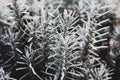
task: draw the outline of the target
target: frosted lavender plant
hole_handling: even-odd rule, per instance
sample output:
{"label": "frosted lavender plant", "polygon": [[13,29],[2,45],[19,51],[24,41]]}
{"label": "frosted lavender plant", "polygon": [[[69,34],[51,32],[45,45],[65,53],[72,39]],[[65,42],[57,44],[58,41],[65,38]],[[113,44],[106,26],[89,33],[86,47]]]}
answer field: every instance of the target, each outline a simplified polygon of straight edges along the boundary
{"label": "frosted lavender plant", "polygon": [[[5,9],[1,12],[1,19],[5,20],[0,22],[0,53],[2,52],[0,60],[0,67],[2,67],[8,72],[12,73],[11,75],[17,79],[22,80],[109,80],[112,73],[110,69],[106,67],[106,62],[101,60],[99,56],[99,51],[104,48],[108,48],[109,47],[101,44],[109,39],[107,37],[109,33],[108,30],[111,27],[105,24],[111,20],[103,16],[108,14],[113,10],[109,9],[115,5],[109,5],[106,1],[94,0],[80,0],[79,4],[77,4],[78,0],[72,1],[68,4],[65,3],[70,1],[66,0],[5,0],[7,1],[0,0],[0,6]],[[2,58],[2,56],[6,57],[8,56],[7,60]],[[7,51],[2,50],[4,47]],[[23,74],[17,74],[21,72]]]}
{"label": "frosted lavender plant", "polygon": [[[87,37],[86,37],[88,42],[86,43],[89,43],[85,46],[88,46],[86,50],[86,52],[88,55],[87,54],[88,58],[89,58],[89,56],[93,55],[93,57],[92,57],[93,59],[88,59],[88,63],[90,62],[94,62],[91,64],[99,63],[96,65],[99,65],[99,67],[95,66],[92,68],[93,72],[95,68],[96,69],[97,68],[98,70],[101,65],[105,67],[105,64],[107,63],[101,63],[99,58],[95,56],[98,56],[98,51],[103,48],[107,48],[109,46],[100,45],[96,45],[102,42],[107,41],[108,38],[105,36],[108,36],[109,32],[109,27],[111,26],[104,26],[104,24],[108,22],[109,21],[110,21],[109,17],[108,19],[105,19],[101,20],[101,17],[107,14],[112,11],[110,8],[111,7],[115,6],[113,5],[108,5],[104,4],[103,0],[102,3],[98,0],[90,0],[92,1],[85,0],[81,1],[83,0],[81,0],[80,3],[81,4],[79,9],[82,10],[80,13],[85,13],[85,14],[87,17],[87,19],[81,19],[81,21],[83,21],[85,25],[86,26],[82,26],[85,27],[87,35]],[[87,72],[89,75],[87,76],[91,76],[90,75],[91,74],[95,74],[90,72],[91,67],[90,66],[91,63],[88,65],[85,64],[86,67],[87,65],[88,72]],[[108,77],[104,77],[101,75],[100,77],[102,78],[97,80],[104,80],[102,79],[106,80],[109,79],[109,75],[106,76]],[[104,68],[108,71],[103,73],[108,74],[112,75],[108,72],[110,71],[106,69],[108,68]],[[91,79],[92,79],[96,78],[92,76]],[[100,73],[99,71],[98,73]]]}
{"label": "frosted lavender plant", "polygon": [[[71,13],[73,12],[65,10],[62,8],[60,9],[58,10],[60,10],[60,14],[54,19],[58,21],[57,26],[55,26],[55,33],[53,35],[54,45],[50,45],[52,46],[50,48],[55,52],[52,54],[50,54],[49,58],[48,56],[49,61],[47,65],[46,64],[46,68],[45,73],[51,76],[54,80],[73,79],[73,80],[78,79],[83,77],[82,73],[79,72],[80,66],[83,64],[79,61],[81,61],[81,58],[83,54],[82,55],[82,50],[85,43],[81,42],[83,41],[82,37],[79,36],[83,36],[79,34],[81,31],[82,27],[79,26],[81,25],[76,25],[75,27],[75,24],[80,20],[78,19],[79,15],[75,16],[76,15]],[[77,73],[76,69],[78,69],[78,72],[80,73]],[[47,76],[46,79],[48,79]]]}

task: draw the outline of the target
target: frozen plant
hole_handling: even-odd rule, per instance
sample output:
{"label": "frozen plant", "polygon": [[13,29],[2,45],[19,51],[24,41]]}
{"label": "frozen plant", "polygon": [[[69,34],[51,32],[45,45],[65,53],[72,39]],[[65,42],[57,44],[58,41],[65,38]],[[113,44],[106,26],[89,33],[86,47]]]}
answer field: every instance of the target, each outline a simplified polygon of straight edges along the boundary
{"label": "frozen plant", "polygon": [[[6,74],[4,70],[9,73],[11,73],[10,75],[18,80],[107,80],[111,79],[111,74],[113,74],[112,70],[108,67],[107,62],[103,60],[100,56],[102,54],[101,50],[108,49],[109,45],[104,45],[108,41],[109,35],[108,36],[110,27],[109,22],[111,25],[111,17],[106,15],[110,15],[113,10],[114,5],[109,4],[105,1],[97,0],[77,0],[73,1],[65,0],[4,0],[6,1],[0,0],[1,9],[4,8],[4,10],[0,11],[1,15],[0,19],[0,65],[2,73]],[[116,56],[111,60],[112,62]]]}

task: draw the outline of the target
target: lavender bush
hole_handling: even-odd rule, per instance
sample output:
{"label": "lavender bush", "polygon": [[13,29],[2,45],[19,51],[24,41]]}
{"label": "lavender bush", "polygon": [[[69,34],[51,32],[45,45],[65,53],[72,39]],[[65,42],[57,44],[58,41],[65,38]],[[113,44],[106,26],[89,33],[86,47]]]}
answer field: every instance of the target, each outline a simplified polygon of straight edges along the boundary
{"label": "lavender bush", "polygon": [[119,69],[119,23],[118,25],[115,11],[116,5],[112,0],[73,0],[74,1],[66,0],[4,0],[0,0],[0,9],[1,7],[0,16],[0,68],[1,66],[0,73],[0,80],[120,80],[114,77],[120,73],[115,72]]}

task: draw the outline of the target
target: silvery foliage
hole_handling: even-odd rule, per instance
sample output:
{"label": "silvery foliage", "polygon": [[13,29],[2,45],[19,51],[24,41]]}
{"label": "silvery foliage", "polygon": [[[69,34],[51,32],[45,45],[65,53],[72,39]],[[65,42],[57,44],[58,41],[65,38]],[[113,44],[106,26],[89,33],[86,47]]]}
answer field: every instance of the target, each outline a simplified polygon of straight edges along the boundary
{"label": "silvery foliage", "polygon": [[[31,2],[29,1],[16,0],[12,0],[8,1],[5,2],[3,1],[0,2],[5,4],[2,6],[6,8],[4,9],[8,12],[3,11],[2,14],[5,14],[3,18],[4,19],[7,21],[8,19],[10,23],[9,24],[10,28],[8,28],[10,33],[8,33],[10,38],[14,44],[12,44],[14,52],[15,52],[14,55],[18,55],[13,57],[18,57],[18,59],[16,62],[17,64],[24,65],[24,67],[21,66],[16,68],[16,71],[23,70],[23,71],[25,70],[29,71],[27,73],[23,74],[20,79],[21,80],[25,78],[29,75],[31,75],[31,74],[35,76],[39,79],[42,80],[42,78],[36,72],[34,68],[34,67],[39,65],[40,66],[44,66],[45,60],[46,60],[48,56],[51,51],[49,48],[49,44],[51,44],[51,42],[49,40],[50,37],[49,36],[52,32],[53,34],[53,30],[51,21],[52,17],[56,17],[52,14],[56,13],[59,6],[58,6],[55,11],[53,4],[59,4],[57,3],[53,3],[53,1],[43,0],[39,1],[35,1]],[[12,59],[7,60],[10,62],[11,60]],[[19,31],[14,31],[14,29],[17,30]],[[38,9],[35,8],[38,7]],[[20,47],[21,45],[22,47],[22,48]],[[49,4],[50,3],[52,4]],[[36,11],[33,11],[34,10]],[[23,41],[24,40],[26,41]]]}
{"label": "silvery foliage", "polygon": [[[89,44],[88,42],[88,51],[91,56],[91,54],[96,56],[98,55],[96,55],[98,50],[103,48],[107,48],[108,47],[103,45],[101,46],[97,46],[96,44],[107,40],[106,36],[109,34],[108,29],[109,31],[109,26],[102,27],[102,23],[103,24],[109,21],[109,19],[107,19],[100,21],[99,18],[107,14],[108,14],[114,10],[115,5],[111,5],[110,3],[107,3],[103,1],[97,0],[81,0],[79,4],[80,8],[77,9],[82,11],[79,13],[85,13],[87,16],[87,20],[81,19],[85,24],[85,27],[87,32],[85,33],[88,33],[88,36],[87,36]],[[105,77],[101,76],[105,74],[103,73],[101,73],[98,78],[96,79],[101,80],[105,80],[109,79],[109,75],[108,75]],[[102,66],[104,66],[104,69],[106,69],[105,67],[107,66],[100,64],[99,63],[100,68]],[[106,75],[107,74],[109,73],[109,69],[107,72],[105,70]],[[96,71],[96,68],[95,68],[91,70],[93,70],[93,73],[95,69]],[[94,80],[93,76],[92,78],[91,76],[91,80]],[[94,58],[98,59],[96,57]],[[98,75],[99,74],[95,75],[98,76]],[[99,70],[101,69],[97,69]],[[98,72],[100,73],[99,71]]]}
{"label": "silvery foliage", "polygon": [[[75,5],[77,12],[64,8],[64,1],[62,0],[10,0],[6,1],[0,0],[2,8],[5,10],[1,12],[1,18],[5,21],[9,20],[9,28],[7,28],[7,34],[9,39],[10,37],[10,41],[8,41],[11,45],[14,56],[10,55],[13,57],[17,56],[18,59],[17,59],[16,63],[20,65],[25,65],[23,66],[18,66],[16,69],[17,72],[27,70],[27,72],[20,77],[19,80],[23,80],[30,75],[32,75],[32,77],[37,77],[37,79],[42,80],[66,80],[64,79],[75,80],[79,79],[88,80],[109,80],[111,77],[108,76],[112,74],[112,70],[107,68],[106,63],[101,62],[99,57],[97,53],[98,50],[102,48],[107,48],[107,46],[96,46],[97,43],[107,40],[104,36],[108,35],[109,34],[107,30],[108,30],[109,26],[108,26],[101,28],[100,27],[104,23],[108,21],[109,21],[109,19],[98,21],[99,17],[103,16],[111,11],[109,8],[106,12],[106,9],[110,7],[110,8],[114,6],[115,5],[108,5],[104,4],[105,3],[103,0],[104,3],[99,3],[99,0],[80,0],[78,5]],[[84,16],[81,19],[78,13],[79,13]],[[78,24],[79,21],[82,21],[82,25]],[[38,65],[39,69],[39,72],[37,68],[36,68]],[[19,31],[14,31],[14,29],[18,30]],[[10,62],[12,58],[8,60]],[[46,76],[44,76],[40,74],[44,74]]]}
{"label": "silvery foliage", "polygon": [[[105,63],[99,62],[99,58],[95,57],[98,56],[96,51],[102,48],[106,48],[109,46],[96,46],[95,44],[99,43],[100,42],[105,41],[108,39],[103,36],[105,36],[109,34],[108,30],[109,28],[109,26],[108,26],[101,28],[102,24],[108,21],[109,21],[109,19],[103,20],[99,22],[96,20],[100,17],[111,12],[111,10],[106,11],[106,9],[114,6],[115,5],[103,6],[103,4],[98,4],[100,2],[98,1],[90,0],[92,1],[83,0],[83,2],[81,2],[82,0],[79,2],[84,4],[82,6],[79,4],[82,9],[80,9],[81,12],[79,13],[85,13],[87,17],[87,20],[82,19],[80,20],[84,22],[83,27],[82,27],[79,25],[74,25],[75,22],[76,24],[77,19],[76,17],[72,17],[75,19],[71,19],[72,14],[66,10],[64,10],[64,12],[60,14],[60,18],[58,15],[58,29],[60,29],[59,33],[57,30],[56,34],[58,38],[55,38],[56,44],[56,46],[52,49],[56,52],[49,57],[49,58],[56,59],[47,65],[47,69],[45,73],[54,77],[54,80],[58,80],[58,79],[62,80],[65,79],[69,79],[73,80],[78,78],[81,79],[88,79],[90,78],[92,80],[96,79],[101,80],[107,80],[111,78],[109,76],[111,72],[108,68],[108,71]],[[86,64],[82,64],[82,57],[83,53],[86,53],[87,53],[87,55],[88,63],[86,60]],[[101,72],[101,68],[102,68],[106,69],[105,72],[99,73]],[[89,67],[94,64],[94,66],[96,62],[98,63],[97,66],[95,66]],[[83,52],[83,50],[87,45],[87,49]],[[80,63],[83,65],[83,69],[81,65],[75,63]],[[97,70],[98,70],[98,74],[93,72]],[[53,70],[53,73],[49,72],[49,70]],[[100,76],[98,77],[94,77],[93,74],[96,76]],[[85,69],[85,65],[86,67],[88,69]],[[106,76],[102,76],[105,74],[106,74]],[[71,75],[72,76],[67,76],[67,75]],[[82,8],[83,6],[84,8],[84,9]],[[99,12],[103,11],[102,12],[102,13]],[[71,27],[74,26],[74,28]],[[103,33],[100,32],[102,31]],[[86,34],[83,33],[85,32]],[[80,69],[80,73],[79,71]],[[82,72],[83,70],[83,74]],[[83,11],[84,10],[86,11]],[[88,59],[89,58],[91,59]],[[88,64],[90,65],[87,65]],[[98,66],[100,67],[97,67]],[[89,71],[86,71],[87,70]]]}
{"label": "silvery foliage", "polygon": [[10,77],[10,73],[6,73],[1,66],[0,71],[0,80],[18,80],[13,78]]}
{"label": "silvery foliage", "polygon": [[[48,57],[49,61],[49,62],[46,66],[46,68],[45,73],[52,76],[53,78],[54,76],[54,80],[56,80],[61,79],[59,80],[68,79],[73,79],[75,78],[71,78],[74,76],[79,78],[83,76],[82,75],[76,72],[77,66],[78,68],[79,66],[78,71],[81,65],[82,65],[80,61],[82,60],[79,60],[83,58],[81,58],[82,56],[83,48],[85,45],[85,37],[79,33],[84,32],[84,30],[80,25],[76,25],[75,27],[75,25],[78,21],[79,19],[78,18],[79,16],[77,15],[76,17],[73,13],[72,15],[72,11],[68,11],[65,9],[63,9],[63,12],[58,14],[58,16],[54,19],[58,21],[57,25],[54,27],[55,31],[53,35],[54,45],[52,43],[51,48],[54,52],[53,54],[52,54]],[[53,70],[52,72],[54,73],[49,72],[49,70]],[[69,76],[66,75],[71,75],[71,77]]]}

